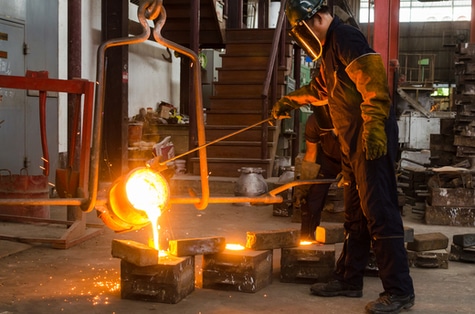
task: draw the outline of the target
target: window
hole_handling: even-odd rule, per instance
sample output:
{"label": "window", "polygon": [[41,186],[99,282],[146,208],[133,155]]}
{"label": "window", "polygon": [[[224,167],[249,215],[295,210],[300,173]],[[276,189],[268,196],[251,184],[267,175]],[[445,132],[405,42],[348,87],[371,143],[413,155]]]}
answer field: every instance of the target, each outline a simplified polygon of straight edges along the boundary
{"label": "window", "polygon": [[[433,1],[405,0],[400,0],[399,22],[404,22],[451,21],[466,20],[470,20],[471,16],[471,0],[438,0]],[[360,23],[374,22],[374,0],[361,0],[360,5]]]}

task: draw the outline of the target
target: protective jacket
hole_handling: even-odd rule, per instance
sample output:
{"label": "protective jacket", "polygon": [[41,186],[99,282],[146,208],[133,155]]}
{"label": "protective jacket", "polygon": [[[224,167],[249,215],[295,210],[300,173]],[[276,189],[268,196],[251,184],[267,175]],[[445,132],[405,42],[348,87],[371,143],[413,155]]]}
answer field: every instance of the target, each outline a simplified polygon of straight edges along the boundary
{"label": "protective jacket", "polygon": [[376,257],[383,286],[386,292],[397,295],[408,295],[414,292],[407,262],[407,257],[404,246],[404,232],[397,197],[397,189],[394,168],[397,149],[397,124],[389,96],[386,74],[381,57],[370,48],[363,34],[357,29],[342,22],[335,16],[329,26],[323,47],[320,73],[311,83],[282,98],[272,111],[274,115],[309,103],[328,102],[333,124],[338,134],[342,153],[342,172],[349,185],[345,189],[345,230],[347,234],[342,253],[337,263],[335,274],[337,279],[362,287],[364,270],[368,259],[371,244]]}
{"label": "protective jacket", "polygon": [[[356,138],[364,123],[377,120],[382,123],[388,118],[391,104],[386,80],[384,67],[379,68],[379,72],[372,72],[372,82],[378,86],[373,85],[373,89],[370,93],[362,94],[357,85],[358,75],[364,74],[368,71],[361,70],[361,60],[368,61],[364,63],[383,66],[380,57],[369,46],[363,34],[357,29],[342,22],[336,15],[327,32],[327,37],[323,49],[321,66],[319,75],[308,85],[288,95],[288,99],[293,102],[292,107],[296,108],[304,104],[321,102],[326,99],[331,110],[332,121],[339,134],[342,152],[346,154],[356,149]],[[374,93],[376,94],[376,98],[366,99]],[[381,75],[374,78],[374,73]]]}

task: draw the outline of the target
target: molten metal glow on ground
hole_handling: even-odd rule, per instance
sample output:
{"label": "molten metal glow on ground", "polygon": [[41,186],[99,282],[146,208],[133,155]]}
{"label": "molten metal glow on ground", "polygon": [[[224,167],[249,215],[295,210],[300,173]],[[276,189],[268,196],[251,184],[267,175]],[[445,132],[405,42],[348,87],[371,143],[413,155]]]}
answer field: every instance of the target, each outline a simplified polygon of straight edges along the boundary
{"label": "molten metal glow on ground", "polygon": [[229,250],[243,250],[246,248],[243,245],[239,244],[228,243],[227,245],[226,243],[226,249]]}

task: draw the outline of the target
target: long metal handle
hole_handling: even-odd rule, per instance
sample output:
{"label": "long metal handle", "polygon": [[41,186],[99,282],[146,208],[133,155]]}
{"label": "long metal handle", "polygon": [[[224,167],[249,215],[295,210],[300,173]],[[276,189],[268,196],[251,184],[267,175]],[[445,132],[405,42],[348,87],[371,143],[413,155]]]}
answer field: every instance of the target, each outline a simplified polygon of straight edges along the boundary
{"label": "long metal handle", "polygon": [[198,150],[214,144],[233,136],[253,128],[262,124],[266,122],[270,122],[274,120],[273,116],[268,118],[266,119],[244,128],[237,131],[229,134],[200,146],[194,148],[186,152],[169,159],[165,161],[160,163],[160,165],[165,165],[169,162],[180,158]]}

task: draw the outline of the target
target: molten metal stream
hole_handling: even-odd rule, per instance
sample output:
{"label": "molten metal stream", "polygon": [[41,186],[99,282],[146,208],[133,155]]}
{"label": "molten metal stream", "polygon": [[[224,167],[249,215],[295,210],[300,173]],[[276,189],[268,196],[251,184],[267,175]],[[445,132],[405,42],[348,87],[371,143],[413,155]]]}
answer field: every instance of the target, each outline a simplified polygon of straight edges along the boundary
{"label": "molten metal stream", "polygon": [[145,212],[152,226],[154,248],[159,252],[159,225],[158,223],[161,213],[169,199],[169,190],[166,180],[161,176],[153,172],[146,168],[137,171],[128,178],[126,189],[128,198],[135,208]]}

